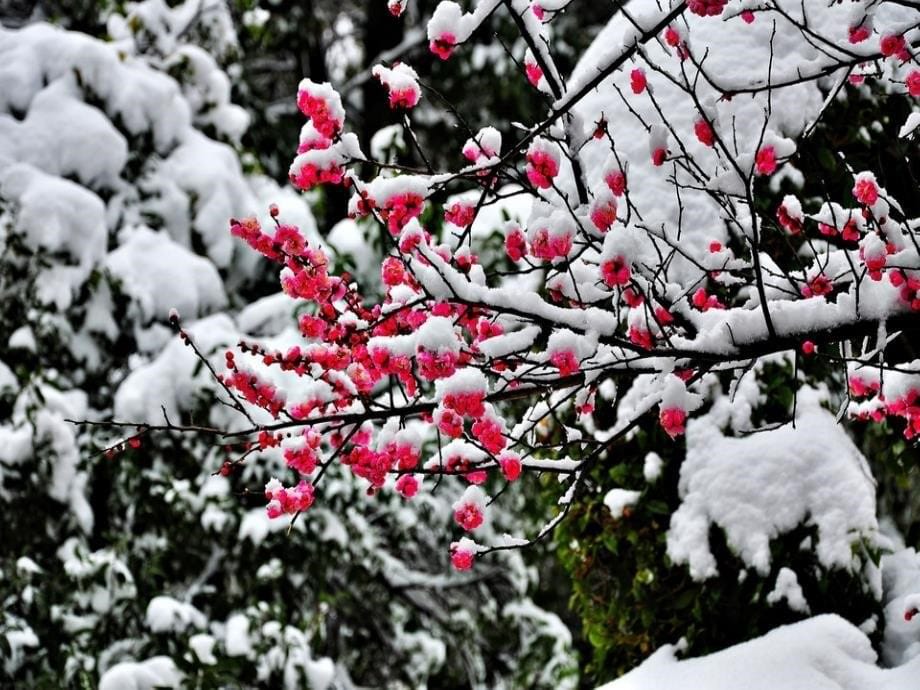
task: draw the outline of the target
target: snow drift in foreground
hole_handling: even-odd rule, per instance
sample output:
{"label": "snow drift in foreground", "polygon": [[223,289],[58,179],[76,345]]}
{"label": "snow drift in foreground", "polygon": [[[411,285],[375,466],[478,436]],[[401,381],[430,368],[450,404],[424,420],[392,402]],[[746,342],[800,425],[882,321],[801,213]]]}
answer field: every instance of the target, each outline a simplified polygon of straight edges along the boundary
{"label": "snow drift in foreground", "polygon": [[906,664],[894,669],[883,669],[876,666],[876,655],[866,635],[850,623],[835,615],[822,615],[776,629],[761,637],[707,656],[679,661],[675,655],[680,649],[679,645],[668,645],[660,649],[637,668],[619,679],[603,686],[597,690],[908,690],[916,690],[920,676],[920,657],[916,657]]}

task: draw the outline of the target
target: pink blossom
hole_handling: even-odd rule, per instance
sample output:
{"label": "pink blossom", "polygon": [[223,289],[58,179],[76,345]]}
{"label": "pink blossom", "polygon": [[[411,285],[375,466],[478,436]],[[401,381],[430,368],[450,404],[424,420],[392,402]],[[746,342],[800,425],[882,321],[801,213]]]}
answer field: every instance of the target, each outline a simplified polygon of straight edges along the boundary
{"label": "pink blossom", "polygon": [[691,300],[694,306],[698,308],[701,311],[706,311],[710,309],[721,309],[725,307],[716,296],[707,294],[706,288],[700,287],[694,293]]}
{"label": "pink blossom", "polygon": [[666,160],[668,152],[666,148],[662,147],[656,147],[652,152],[652,162],[654,166],[659,167],[664,164]]}
{"label": "pink blossom", "polygon": [[804,297],[821,296],[825,296],[829,294],[833,291],[833,283],[826,275],[822,273],[811,279],[802,289],[802,293]]}
{"label": "pink blossom", "polygon": [[456,38],[453,33],[445,32],[430,41],[429,46],[430,51],[436,55],[442,60],[448,60],[456,46]]}
{"label": "pink blossom", "polygon": [[455,373],[458,360],[458,355],[452,351],[434,352],[424,349],[420,349],[417,353],[416,358],[419,368],[419,375],[425,379],[431,381],[448,377]]}
{"label": "pink blossom", "polygon": [[676,28],[672,26],[668,26],[664,33],[664,37],[666,44],[672,47],[677,47],[681,42],[681,36],[679,32]]}
{"label": "pink blossom", "polygon": [[631,278],[631,270],[629,265],[623,256],[618,256],[607,260],[601,264],[601,275],[604,282],[610,287],[627,285]]}
{"label": "pink blossom", "polygon": [[858,202],[867,206],[872,206],[878,201],[879,193],[879,189],[873,175],[869,174],[865,174],[858,175],[852,191],[853,195]]}
{"label": "pink blossom", "polygon": [[851,44],[857,44],[866,40],[871,35],[871,31],[866,25],[862,24],[855,26],[851,26],[848,30],[848,39]]}
{"label": "pink blossom", "polygon": [[543,71],[537,62],[525,62],[525,71],[528,80],[532,86],[537,87],[543,77]]}
{"label": "pink blossom", "polygon": [[[331,139],[335,138],[341,130],[344,124],[344,118],[341,114],[341,103],[337,95],[331,96],[323,91],[330,88],[328,84],[319,85],[305,79],[298,90],[297,103],[299,108],[304,115],[310,118],[315,129],[326,138]],[[335,98],[337,102],[330,102],[329,98]]]}
{"label": "pink blossom", "polygon": [[630,74],[630,82],[631,88],[634,94],[641,94],[647,87],[647,80],[644,69],[640,68],[634,68]]}
{"label": "pink blossom", "polygon": [[745,23],[750,24],[755,21],[755,13],[750,10],[745,10],[740,13],[741,18]]}
{"label": "pink blossom", "polygon": [[314,488],[309,482],[302,480],[293,488],[284,488],[276,478],[265,484],[265,496],[268,501],[267,510],[269,518],[276,518],[283,514],[294,514],[308,510],[314,502]]}
{"label": "pink blossom", "polygon": [[614,199],[603,199],[599,198],[592,203],[590,214],[591,221],[600,232],[607,232],[616,220],[617,215],[617,205]]}
{"label": "pink blossom", "polygon": [[717,16],[722,13],[728,0],[688,0],[687,7],[691,12],[700,16]]}
{"label": "pink blossom", "polygon": [[459,438],[463,433],[463,417],[451,409],[441,408],[435,412],[434,420],[438,428],[442,433],[451,438]]}
{"label": "pink blossom", "polygon": [[804,355],[809,356],[813,355],[817,350],[815,343],[809,340],[805,340],[801,346],[802,351]]}
{"label": "pink blossom", "polygon": [[452,392],[445,395],[443,399],[444,406],[462,416],[473,418],[477,418],[483,415],[485,411],[484,405],[485,391],[467,391],[465,392]]}
{"label": "pink blossom", "polygon": [[784,202],[778,208],[776,214],[777,220],[781,226],[791,234],[796,235],[801,232],[803,225],[803,219],[797,211],[793,214]]}
{"label": "pink blossom", "polygon": [[673,407],[660,410],[659,421],[661,426],[668,435],[673,439],[685,432],[685,424],[687,416],[686,411],[680,408]]}
{"label": "pink blossom", "polygon": [[674,317],[667,309],[662,306],[657,306],[654,310],[654,314],[657,321],[661,326],[665,326],[674,322]]}
{"label": "pink blossom", "polygon": [[843,240],[851,242],[858,242],[861,237],[861,231],[859,225],[855,219],[850,219],[844,224],[844,228],[841,232],[841,236]]}
{"label": "pink blossom", "polygon": [[545,13],[544,8],[537,2],[531,3],[531,10],[537,19],[541,21],[544,19]]}
{"label": "pink blossom", "polygon": [[560,234],[556,233],[552,234],[546,228],[541,228],[533,234],[530,250],[533,257],[551,261],[558,258],[566,258],[572,249],[572,235],[568,233]]}
{"label": "pink blossom", "polygon": [[405,498],[409,499],[413,497],[418,493],[419,487],[419,483],[416,477],[410,474],[406,474],[399,477],[395,485],[396,491]]}
{"label": "pink blossom", "polygon": [[651,350],[653,346],[653,337],[649,330],[634,325],[629,327],[628,336],[629,340],[635,345],[646,350]]}
{"label": "pink blossom", "polygon": [[418,103],[420,98],[420,94],[419,90],[411,88],[404,88],[402,89],[391,89],[388,95],[389,105],[391,109],[401,108],[408,109],[415,107]]}
{"label": "pink blossom", "polygon": [[505,252],[512,261],[520,261],[526,252],[526,240],[524,234],[519,228],[515,228],[505,236]]}
{"label": "pink blossom", "polygon": [[903,35],[885,35],[880,40],[880,51],[884,56],[889,57],[896,56],[903,60],[909,59],[909,52],[907,51],[905,39]]}
{"label": "pink blossom", "polygon": [[315,450],[308,446],[303,448],[295,449],[289,448],[284,451],[285,460],[289,467],[304,475],[310,474],[316,469],[317,461]]}
{"label": "pink blossom", "polygon": [[472,223],[476,214],[476,206],[461,202],[456,202],[444,213],[445,220],[459,227],[466,227]]}
{"label": "pink blossom", "polygon": [[630,287],[628,287],[622,291],[622,296],[623,300],[629,307],[633,308],[641,306],[644,302],[644,296],[639,292]]}
{"label": "pink blossom", "polygon": [[573,351],[569,350],[555,351],[550,357],[550,361],[559,371],[562,376],[569,376],[580,372],[580,365],[578,359]]}
{"label": "pink blossom", "polygon": [[543,148],[534,149],[532,146],[526,155],[527,165],[527,177],[534,186],[541,189],[549,189],[552,185],[552,180],[559,174],[559,162],[557,157],[551,152]]}
{"label": "pink blossom", "polygon": [[520,458],[517,453],[507,452],[501,455],[498,460],[502,472],[505,478],[510,482],[516,481],[520,477],[522,470],[522,463]]}
{"label": "pink blossom", "polygon": [[698,140],[704,145],[708,147],[713,147],[715,140],[715,135],[710,125],[706,120],[701,118],[694,123],[694,131]]}
{"label": "pink blossom", "polygon": [[467,531],[473,531],[482,525],[484,521],[484,516],[481,508],[478,504],[471,502],[466,502],[457,506],[454,511],[454,518],[456,523],[462,528]]}
{"label": "pink blossom", "polygon": [[289,174],[289,178],[292,184],[303,191],[307,191],[320,184],[339,184],[343,181],[345,173],[344,168],[339,165],[333,163],[326,167],[321,169],[317,165],[310,163],[304,163],[295,170],[293,167]]}
{"label": "pink blossom", "polygon": [[454,569],[458,571],[465,571],[470,570],[473,566],[475,558],[475,551],[469,548],[465,548],[454,543],[451,548],[451,563]]}
{"label": "pink blossom", "polygon": [[624,194],[627,182],[625,173],[620,170],[615,170],[605,174],[605,182],[612,193],[616,196],[620,196]]}
{"label": "pink blossom", "polygon": [[380,211],[382,217],[386,220],[389,231],[393,236],[397,236],[404,226],[412,219],[420,216],[424,208],[424,198],[418,194],[407,192],[408,193],[397,194],[389,198]]}
{"label": "pink blossom", "polygon": [[906,79],[906,86],[910,95],[916,98],[920,98],[920,70],[914,68],[908,75]]}
{"label": "pink blossom", "polygon": [[494,419],[490,417],[485,417],[476,421],[472,427],[472,433],[474,437],[478,439],[484,448],[490,453],[494,455],[502,451],[506,445],[507,442],[503,434],[502,426]]}
{"label": "pink blossom", "polygon": [[775,150],[773,146],[769,145],[763,147],[757,152],[755,162],[755,168],[758,175],[771,175],[777,170],[777,162]]}
{"label": "pink blossom", "polygon": [[282,251],[289,256],[301,256],[304,252],[306,245],[305,241],[298,228],[294,226],[281,224],[277,227],[275,232],[274,239],[275,244],[280,245]]}
{"label": "pink blossom", "polygon": [[381,267],[381,274],[383,285],[392,286],[402,284],[406,278],[406,273],[402,261],[395,257],[388,257],[383,263]]}

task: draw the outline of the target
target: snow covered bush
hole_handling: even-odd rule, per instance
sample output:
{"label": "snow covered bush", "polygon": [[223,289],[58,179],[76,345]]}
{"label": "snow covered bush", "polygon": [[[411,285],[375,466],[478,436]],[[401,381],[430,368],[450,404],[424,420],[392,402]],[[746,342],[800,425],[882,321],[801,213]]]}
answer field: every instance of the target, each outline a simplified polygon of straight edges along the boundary
{"label": "snow covered bush", "polygon": [[[509,16],[518,30],[519,78],[546,97],[547,115],[507,133],[453,109],[459,136],[441,145],[456,152],[454,165],[434,166],[411,129],[413,113],[428,97],[411,65],[382,64],[371,70],[393,107],[406,111],[405,143],[414,160],[377,160],[351,129],[342,96],[328,83],[302,80],[296,101],[306,120],[289,176],[294,187],[342,186],[351,196],[349,213],[390,243],[375,285],[336,270],[327,250],[277,212],[269,224],[252,217],[231,219],[231,233],[277,266],[284,292],[298,304],[300,340],[274,344],[244,339],[226,352],[224,369],[214,374],[232,415],[207,427],[144,418],[143,434],[184,432],[219,443],[245,438],[251,443],[225,473],[247,473],[256,453],[288,467],[264,487],[268,517],[298,525],[320,511],[336,479],[350,475],[377,500],[418,502],[451,490],[455,539],[443,545],[456,571],[475,571],[507,553],[546,539],[567,517],[601,501],[617,526],[639,515],[645,528],[605,536],[615,552],[621,538],[642,550],[643,569],[615,577],[614,589],[632,587],[634,601],[648,605],[655,597],[636,594],[667,566],[673,579],[657,603],[611,619],[644,655],[681,625],[654,627],[662,607],[699,610],[688,641],[704,651],[811,612],[836,611],[871,631],[883,629],[880,555],[896,543],[880,531],[872,467],[839,423],[844,418],[890,424],[909,441],[920,431],[918,363],[901,341],[920,307],[920,258],[916,214],[903,160],[885,169],[827,146],[814,152],[826,172],[805,160],[812,139],[830,134],[823,122],[841,101],[866,99],[877,107],[860,109],[867,140],[877,131],[891,141],[915,136],[920,14],[911,3],[863,1],[816,6],[782,1],[625,3],[610,9],[610,23],[567,79],[553,52],[553,23],[571,3],[482,0],[468,7],[441,1],[426,24],[429,52],[446,62],[479,42],[493,15]],[[502,535],[498,506],[522,500],[541,475],[556,487],[557,507],[538,528]],[[759,611],[752,624],[725,632],[706,627],[709,601],[699,594]],[[505,224],[503,261],[484,252],[496,213],[522,216]],[[576,529],[567,526],[569,561],[589,572]],[[904,119],[873,125],[878,104],[891,102]],[[409,4],[395,1],[388,9],[400,16]],[[844,187],[821,177],[846,176]]]}
{"label": "snow covered bush", "polygon": [[[243,339],[277,345],[294,339],[295,305],[282,294],[264,294],[266,265],[226,233],[226,219],[264,210],[262,223],[271,223],[270,201],[318,247],[311,211],[294,191],[244,171],[239,146],[248,114],[230,101],[230,82],[220,62],[237,49],[231,16],[224,2],[169,4],[149,0],[87,25],[105,27],[109,41],[39,22],[0,30],[0,308],[5,326],[0,348],[0,494],[5,520],[0,532],[0,683],[21,686],[153,687],[302,686],[501,684],[565,686],[574,671],[570,639],[559,619],[531,603],[536,574],[517,553],[507,553],[490,571],[447,576],[449,557],[433,563],[430,557],[450,534],[445,522],[459,491],[421,499],[409,509],[398,495],[371,505],[361,486],[330,480],[312,519],[292,527],[267,517],[261,495],[247,494],[247,486],[263,486],[285,466],[282,454],[235,468],[242,446],[152,434],[142,425],[114,439],[107,425],[75,425],[72,420],[126,419],[231,424],[203,357],[220,369],[224,349]],[[202,358],[190,351],[168,326],[171,310],[180,310]],[[497,527],[510,522],[512,512],[493,518]]]}

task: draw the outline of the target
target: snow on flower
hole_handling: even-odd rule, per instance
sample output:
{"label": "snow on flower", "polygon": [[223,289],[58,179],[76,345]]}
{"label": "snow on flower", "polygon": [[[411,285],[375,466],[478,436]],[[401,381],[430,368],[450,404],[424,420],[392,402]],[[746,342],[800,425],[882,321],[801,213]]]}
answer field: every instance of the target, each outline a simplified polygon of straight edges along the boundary
{"label": "snow on flower", "polygon": [[483,403],[487,393],[488,385],[484,374],[478,369],[471,367],[465,367],[447,378],[438,380],[435,389],[435,398],[439,401],[448,409],[459,415],[474,418],[480,417],[485,411]]}
{"label": "snow on flower", "polygon": [[590,219],[598,231],[605,233],[611,228],[617,217],[617,203],[614,196],[602,192],[595,197],[591,205],[590,212]]}
{"label": "snow on flower", "polygon": [[392,109],[398,108],[411,109],[417,105],[421,96],[421,90],[418,83],[418,75],[414,69],[404,63],[395,63],[391,69],[379,64],[372,67],[372,73],[388,90],[389,104]]}
{"label": "snow on flower", "polygon": [[310,118],[315,129],[326,138],[331,139],[338,135],[344,126],[345,116],[345,111],[339,95],[328,82],[316,83],[309,79],[303,79],[298,86],[297,104],[302,113]]}
{"label": "snow on flower", "polygon": [[531,184],[540,189],[547,189],[551,187],[554,179],[560,172],[560,159],[557,147],[548,140],[538,137],[531,144],[526,155],[527,167],[526,173]]}
{"label": "snow on flower", "polygon": [[463,147],[462,151],[465,158],[474,163],[480,162],[483,159],[487,160],[496,156],[500,153],[502,140],[501,133],[496,129],[492,127],[481,128],[475,136],[467,140]]}
{"label": "snow on flower", "polygon": [[471,484],[453,505],[455,523],[468,532],[474,531],[482,526],[485,520],[485,511],[488,498],[479,486]]}
{"label": "snow on flower", "polygon": [[475,556],[479,549],[478,545],[471,539],[464,537],[457,541],[452,543],[450,547],[451,557],[451,563],[455,570],[460,571],[464,571],[469,570],[473,567]]}
{"label": "snow on flower", "polygon": [[468,21],[461,8],[456,2],[447,0],[439,3],[427,25],[427,34],[429,41],[429,50],[443,60],[447,60],[452,54],[457,44],[463,41],[468,37],[467,30]]}
{"label": "snow on flower", "polygon": [[871,206],[875,205],[879,198],[879,188],[874,174],[870,172],[865,171],[858,173],[855,177],[852,192],[855,199],[861,204],[867,206]]}
{"label": "snow on flower", "polygon": [[675,375],[668,375],[661,395],[659,419],[661,426],[669,436],[673,439],[685,432],[685,424],[688,412],[697,408],[701,402],[700,395],[689,393],[683,380]]}
{"label": "snow on flower", "polygon": [[314,492],[312,484],[302,479],[295,487],[285,488],[278,479],[272,478],[265,486],[265,496],[268,501],[266,509],[269,518],[277,518],[284,514],[294,514],[308,510],[314,501]]}
{"label": "snow on flower", "polygon": [[530,84],[536,88],[540,88],[543,77],[543,71],[530,49],[528,48],[525,53],[524,61],[525,73]]}

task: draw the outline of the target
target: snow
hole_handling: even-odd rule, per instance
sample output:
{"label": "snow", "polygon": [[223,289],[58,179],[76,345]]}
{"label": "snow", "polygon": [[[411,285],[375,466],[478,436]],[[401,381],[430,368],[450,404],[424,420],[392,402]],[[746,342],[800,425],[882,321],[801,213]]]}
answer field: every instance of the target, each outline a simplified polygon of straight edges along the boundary
{"label": "snow", "polygon": [[527,326],[518,330],[509,332],[480,341],[477,345],[480,352],[492,359],[499,359],[517,352],[525,352],[531,348],[542,330],[537,326]]}
{"label": "snow", "polygon": [[179,601],[169,596],[161,595],[151,599],[146,610],[145,621],[146,626],[153,632],[182,632],[191,627],[202,629],[206,624],[206,619],[203,614],[190,604]]}
{"label": "snow", "polygon": [[817,527],[816,555],[823,566],[849,569],[856,566],[852,545],[857,539],[875,540],[877,528],[874,482],[864,458],[831,413],[821,407],[818,393],[809,389],[800,389],[795,423],[737,438],[724,436],[718,427],[718,416],[729,417],[728,403],[724,399],[711,414],[690,420],[687,427],[687,456],[681,467],[679,489],[682,502],[672,517],[667,537],[667,554],[676,563],[686,563],[694,579],[705,579],[717,575],[716,562],[707,542],[711,524],[724,529],[729,545],[746,564],[765,576],[771,565],[770,540],[802,523]]}
{"label": "snow", "polygon": [[103,673],[99,682],[98,690],[154,690],[158,688],[180,688],[184,676],[179,670],[173,660],[165,656],[158,656],[141,662],[124,662],[116,664]]}
{"label": "snow", "polygon": [[242,656],[249,657],[253,652],[249,629],[250,627],[249,621],[245,614],[237,613],[232,615],[227,619],[224,634],[224,645],[227,655],[232,657],[237,656]]}
{"label": "snow", "polygon": [[784,599],[791,610],[804,613],[809,613],[809,607],[800,586],[795,572],[787,567],[782,567],[777,575],[775,587],[767,596],[767,604],[776,605]]}
{"label": "snow", "polygon": [[663,459],[655,452],[648,452],[644,460],[643,471],[643,475],[647,482],[654,483],[661,475],[663,464]]}
{"label": "snow", "polygon": [[604,505],[609,509],[611,516],[615,519],[619,519],[624,516],[626,509],[635,506],[638,502],[641,495],[641,491],[628,490],[620,488],[615,488],[608,491],[604,498]]}
{"label": "snow", "polygon": [[206,665],[213,665],[217,663],[217,658],[214,656],[213,651],[216,641],[214,637],[205,633],[200,633],[189,637],[189,645],[197,660]]}
{"label": "snow", "polygon": [[776,629],[763,636],[707,656],[682,660],[676,659],[679,647],[668,645],[658,650],[638,667],[621,678],[602,686],[597,690],[660,690],[667,688],[692,690],[810,690],[914,690],[920,668],[920,656],[903,666],[893,669],[881,669],[875,665],[876,656],[866,635],[850,623],[835,615],[822,615]]}
{"label": "snow", "polygon": [[166,321],[172,308],[187,318],[198,318],[226,306],[227,300],[220,275],[212,262],[197,255],[170,239],[168,235],[142,227],[124,231],[125,237],[118,248],[107,256],[105,264],[122,282],[123,289],[133,298],[145,323],[155,319]]}
{"label": "snow", "polygon": [[465,367],[457,371],[449,377],[436,381],[435,388],[435,398],[442,401],[447,395],[468,393],[485,392],[489,389],[486,378],[480,370],[473,367]]}
{"label": "snow", "polygon": [[104,204],[94,193],[75,183],[46,173],[28,164],[18,163],[4,167],[0,155],[0,196],[13,202],[17,207],[14,231],[23,235],[27,242],[33,249],[64,253],[69,259],[66,265],[55,265],[45,270],[44,277],[39,280],[39,296],[42,301],[54,303],[60,310],[70,306],[74,292],[88,277],[93,268],[105,255],[107,236]]}
{"label": "snow", "polygon": [[[207,372],[198,370],[198,361],[194,354],[177,336],[173,338],[153,360],[135,369],[119,387],[115,397],[115,417],[159,424],[163,422],[162,405],[171,419],[178,419],[180,410],[190,409],[204,385],[214,386]],[[229,317],[221,313],[187,325],[186,329],[204,354],[210,354],[222,346],[236,344],[239,333]],[[223,356],[215,356],[214,364],[222,367]]]}
{"label": "snow", "polygon": [[24,625],[24,628],[9,630],[3,633],[4,638],[9,647],[9,653],[3,660],[3,667],[4,671],[7,675],[11,676],[18,670],[25,660],[29,648],[35,648],[39,646],[39,639],[28,625]]}

